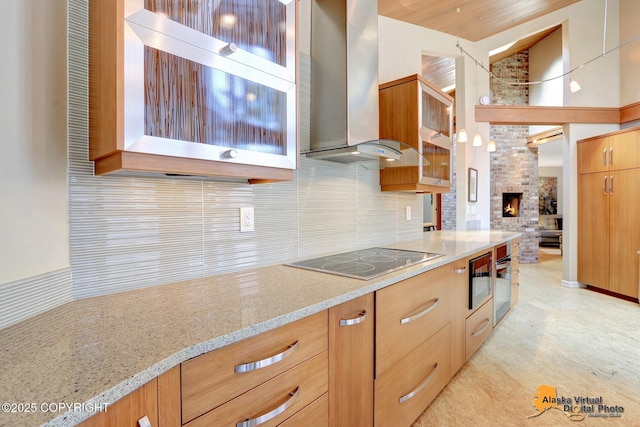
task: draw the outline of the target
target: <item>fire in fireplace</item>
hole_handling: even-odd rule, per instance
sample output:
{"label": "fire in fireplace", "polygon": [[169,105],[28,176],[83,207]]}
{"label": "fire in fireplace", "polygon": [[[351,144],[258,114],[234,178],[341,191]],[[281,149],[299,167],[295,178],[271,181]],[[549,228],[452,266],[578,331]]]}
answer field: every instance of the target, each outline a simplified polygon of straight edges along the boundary
{"label": "fire in fireplace", "polygon": [[503,206],[502,217],[520,217],[520,206],[523,194],[524,193],[503,193]]}

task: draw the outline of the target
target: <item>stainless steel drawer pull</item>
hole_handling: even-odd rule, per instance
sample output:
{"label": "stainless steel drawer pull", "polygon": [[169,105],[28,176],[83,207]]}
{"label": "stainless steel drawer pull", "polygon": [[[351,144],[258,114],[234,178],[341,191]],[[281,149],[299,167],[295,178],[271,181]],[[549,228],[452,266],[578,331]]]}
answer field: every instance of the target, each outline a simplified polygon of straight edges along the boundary
{"label": "stainless steel drawer pull", "polygon": [[433,368],[433,370],[418,387],[409,393],[399,398],[399,403],[402,403],[410,399],[419,393],[433,378],[436,374],[438,368],[438,364],[436,363]]}
{"label": "stainless steel drawer pull", "polygon": [[434,299],[430,301],[433,301],[427,308],[420,312],[414,315],[409,317],[403,318],[400,321],[401,324],[405,324],[417,319],[427,314],[431,311],[437,306],[439,302],[439,298],[434,298]]}
{"label": "stainless steel drawer pull", "polygon": [[458,274],[462,274],[466,271],[466,267],[461,267],[463,268],[455,269],[454,268],[454,273]]}
{"label": "stainless steel drawer pull", "polygon": [[283,404],[272,410],[264,414],[252,419],[248,419],[244,421],[236,423],[236,427],[252,427],[257,426],[266,422],[272,419],[285,411],[292,405],[299,395],[299,391],[300,387],[297,387],[295,390],[289,393],[289,397]]}
{"label": "stainless steel drawer pull", "polygon": [[612,196],[614,193],[614,175],[610,176],[610,183],[609,188],[609,192]]}
{"label": "stainless steel drawer pull", "polygon": [[607,181],[608,177],[605,176],[603,179],[603,183],[602,188],[603,194],[605,195],[609,194],[607,192]]}
{"label": "stainless steel drawer pull", "polygon": [[284,351],[268,358],[257,361],[241,364],[235,366],[235,373],[243,373],[263,368],[274,364],[282,360],[291,354],[297,349],[299,345],[299,341],[296,342],[288,346],[288,348]]}
{"label": "stainless steel drawer pull", "polygon": [[604,166],[607,166],[607,159],[606,161],[607,155],[607,150],[606,147],[603,151],[602,160]]}
{"label": "stainless steel drawer pull", "polygon": [[609,165],[613,166],[613,155],[614,149],[612,146],[610,149],[609,161]]}
{"label": "stainless steel drawer pull", "polygon": [[491,322],[489,318],[485,319],[485,323],[486,322],[484,326],[478,330],[472,333],[472,337],[475,337],[483,333],[487,328],[490,324]]}
{"label": "stainless steel drawer pull", "polygon": [[339,323],[341,327],[342,326],[350,326],[354,325],[359,324],[365,321],[367,317],[366,310],[363,310],[358,316],[358,317],[350,319],[341,319]]}

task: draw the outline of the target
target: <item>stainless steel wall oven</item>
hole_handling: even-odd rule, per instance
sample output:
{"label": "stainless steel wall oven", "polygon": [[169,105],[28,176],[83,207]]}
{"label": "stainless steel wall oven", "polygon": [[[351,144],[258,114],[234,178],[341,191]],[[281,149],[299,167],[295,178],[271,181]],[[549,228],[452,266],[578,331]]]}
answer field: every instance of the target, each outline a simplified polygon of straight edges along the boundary
{"label": "stainless steel wall oven", "polygon": [[498,323],[506,314],[510,310],[511,304],[511,247],[509,243],[496,247],[496,277],[494,295],[494,325]]}

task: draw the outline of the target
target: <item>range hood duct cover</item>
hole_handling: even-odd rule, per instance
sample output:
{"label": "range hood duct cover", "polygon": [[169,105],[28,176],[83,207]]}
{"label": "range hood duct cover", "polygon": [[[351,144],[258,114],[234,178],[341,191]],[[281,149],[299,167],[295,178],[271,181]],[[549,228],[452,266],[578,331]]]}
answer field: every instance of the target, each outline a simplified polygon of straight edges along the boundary
{"label": "range hood duct cover", "polygon": [[311,19],[311,114],[310,151],[305,154],[310,157],[347,163],[371,159],[399,158],[400,153],[390,141],[379,141],[378,58],[378,20],[376,0],[312,0]]}

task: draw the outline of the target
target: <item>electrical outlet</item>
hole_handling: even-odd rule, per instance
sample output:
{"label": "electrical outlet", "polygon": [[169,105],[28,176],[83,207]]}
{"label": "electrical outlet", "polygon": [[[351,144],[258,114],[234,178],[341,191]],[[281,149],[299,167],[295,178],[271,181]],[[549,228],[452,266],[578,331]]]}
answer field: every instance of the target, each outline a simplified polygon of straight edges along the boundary
{"label": "electrical outlet", "polygon": [[410,221],[411,219],[411,208],[410,206],[406,206],[405,209],[405,219],[406,221]]}
{"label": "electrical outlet", "polygon": [[240,232],[247,232],[255,230],[254,225],[254,207],[244,207],[240,209]]}

